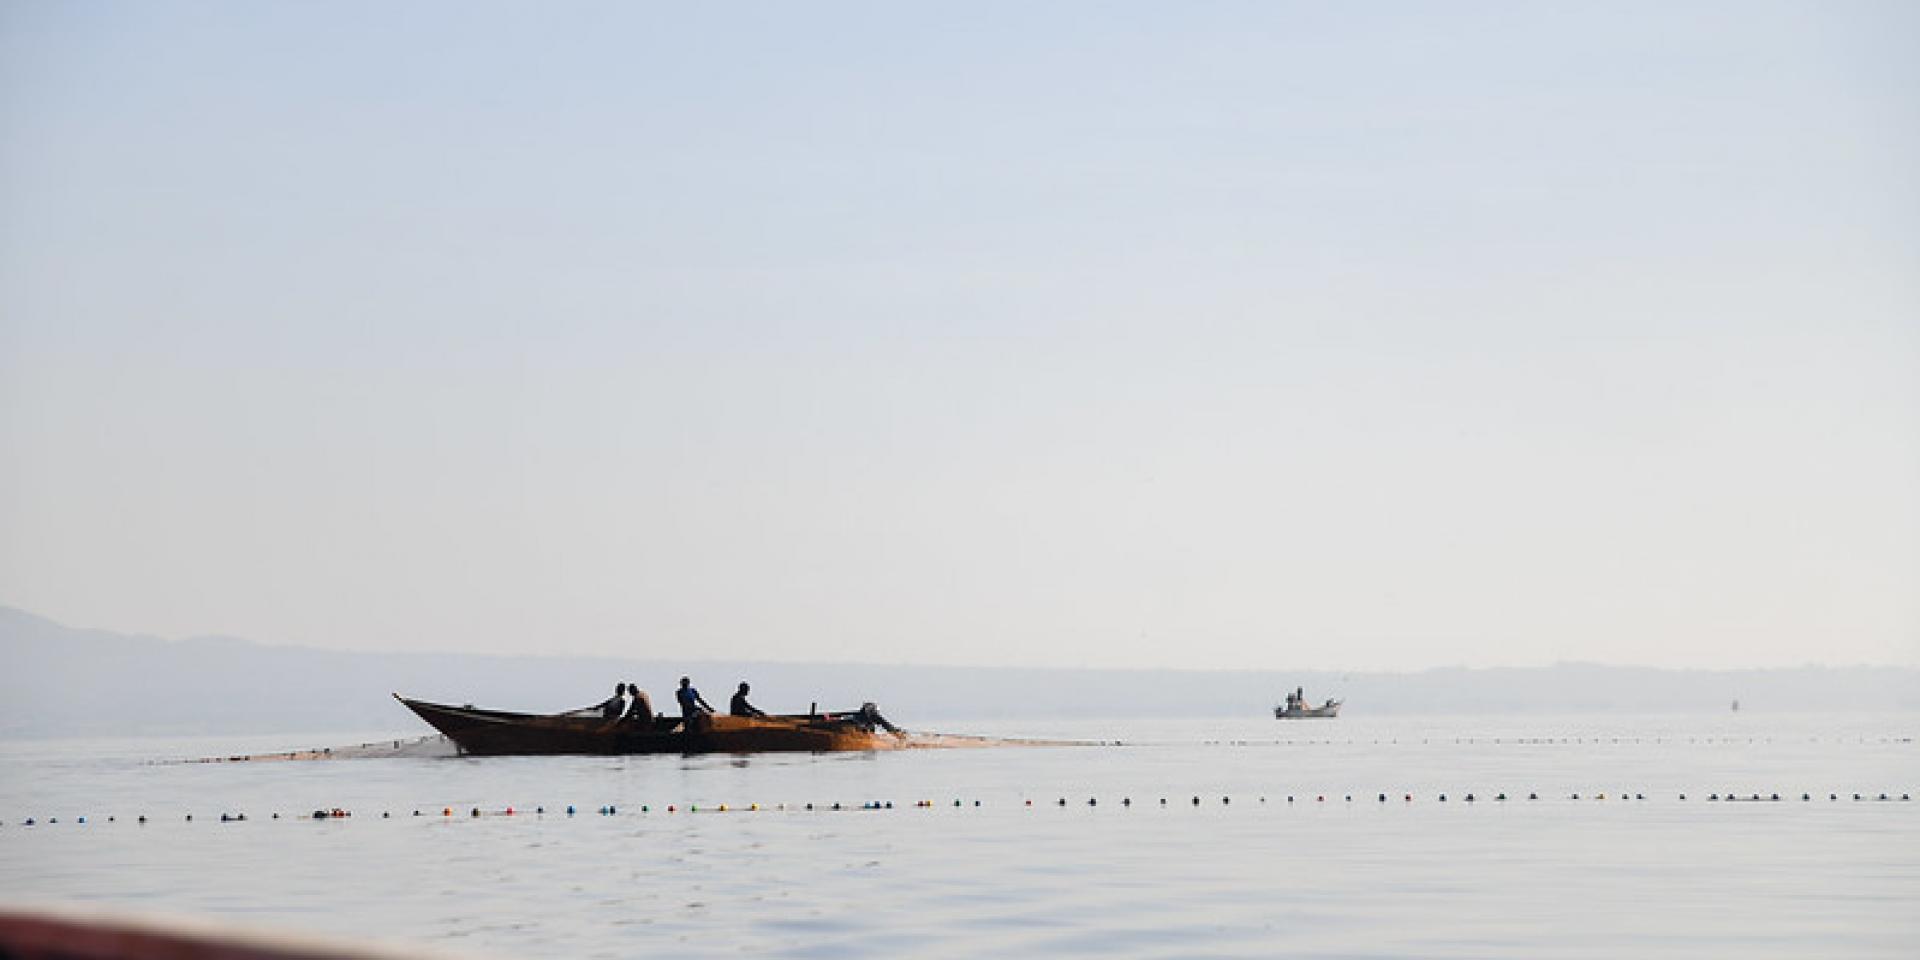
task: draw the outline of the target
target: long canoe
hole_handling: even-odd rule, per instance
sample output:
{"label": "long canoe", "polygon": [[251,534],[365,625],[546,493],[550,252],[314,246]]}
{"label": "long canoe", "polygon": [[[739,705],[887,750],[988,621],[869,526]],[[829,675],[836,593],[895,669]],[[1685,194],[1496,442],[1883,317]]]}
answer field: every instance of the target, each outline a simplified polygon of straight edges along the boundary
{"label": "long canoe", "polygon": [[853,711],[755,717],[701,715],[690,724],[668,717],[607,719],[575,712],[564,714],[530,714],[447,705],[403,697],[396,693],[395,698],[455,743],[464,755],[500,755],[815,752],[874,750],[894,745],[881,735],[901,736],[870,702]]}

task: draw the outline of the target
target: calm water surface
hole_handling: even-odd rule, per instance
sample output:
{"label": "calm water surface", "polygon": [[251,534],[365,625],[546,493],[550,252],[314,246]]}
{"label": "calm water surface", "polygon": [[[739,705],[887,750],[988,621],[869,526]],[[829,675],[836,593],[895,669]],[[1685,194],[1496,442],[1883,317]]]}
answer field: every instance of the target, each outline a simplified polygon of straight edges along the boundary
{"label": "calm water surface", "polygon": [[[9,901],[83,902],[434,946],[479,956],[620,957],[667,951],[677,956],[871,957],[976,955],[1442,957],[1911,957],[1920,954],[1920,802],[1897,799],[1920,791],[1920,716],[1470,718],[943,724],[944,730],[1124,741],[1120,744],[809,756],[334,760],[296,763],[174,764],[155,760],[359,741],[344,735],[216,740],[0,743],[0,896]],[[1776,802],[1708,802],[1708,793],[1782,795]],[[349,808],[350,820],[313,822],[312,809]]]}

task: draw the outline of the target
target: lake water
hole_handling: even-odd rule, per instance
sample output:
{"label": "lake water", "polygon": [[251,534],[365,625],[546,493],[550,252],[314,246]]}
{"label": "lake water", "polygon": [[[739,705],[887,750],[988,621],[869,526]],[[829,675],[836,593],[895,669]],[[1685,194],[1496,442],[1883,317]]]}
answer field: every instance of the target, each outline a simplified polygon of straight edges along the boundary
{"label": "lake water", "polygon": [[[355,742],[363,737],[314,735],[214,741],[17,742],[0,745],[0,900],[85,903],[406,944],[486,957],[956,957],[981,955],[1139,957],[1912,957],[1920,954],[1920,800],[1920,751],[1920,716],[1541,717],[941,724],[944,731],[1121,741],[1119,745],[897,751],[847,756],[365,759],[175,765],[154,760]],[[1709,801],[1709,794],[1777,794],[1781,801]],[[350,809],[347,820],[313,821],[314,808]]]}

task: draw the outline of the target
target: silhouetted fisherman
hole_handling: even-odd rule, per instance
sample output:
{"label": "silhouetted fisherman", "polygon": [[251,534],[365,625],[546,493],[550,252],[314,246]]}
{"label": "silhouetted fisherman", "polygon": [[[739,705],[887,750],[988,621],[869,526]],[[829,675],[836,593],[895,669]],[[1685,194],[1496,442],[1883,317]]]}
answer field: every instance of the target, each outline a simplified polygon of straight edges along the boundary
{"label": "silhouetted fisherman", "polygon": [[681,710],[684,730],[691,731],[696,717],[712,714],[714,710],[691,684],[690,678],[683,675],[680,679],[676,697]]}
{"label": "silhouetted fisherman", "polygon": [[750,690],[750,685],[742,680],[730,703],[730,715],[738,717],[762,717],[766,716],[765,712],[748,703],[747,696]]}
{"label": "silhouetted fisherman", "polygon": [[624,681],[617,685],[615,694],[598,706],[604,719],[612,720],[620,718],[626,709],[626,694],[628,686]]}
{"label": "silhouetted fisherman", "polygon": [[653,714],[649,696],[638,687],[637,683],[629,682],[627,686],[631,699],[625,717],[629,720],[645,722],[652,722]]}

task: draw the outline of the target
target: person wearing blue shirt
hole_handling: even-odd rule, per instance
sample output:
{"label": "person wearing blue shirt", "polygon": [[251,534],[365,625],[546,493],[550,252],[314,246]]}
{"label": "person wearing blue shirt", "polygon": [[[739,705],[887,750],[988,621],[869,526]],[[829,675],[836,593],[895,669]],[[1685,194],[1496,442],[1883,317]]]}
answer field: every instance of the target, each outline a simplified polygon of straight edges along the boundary
{"label": "person wearing blue shirt", "polygon": [[680,678],[676,697],[682,713],[683,729],[691,731],[695,717],[714,713],[713,709],[692,685],[689,677],[684,676]]}

